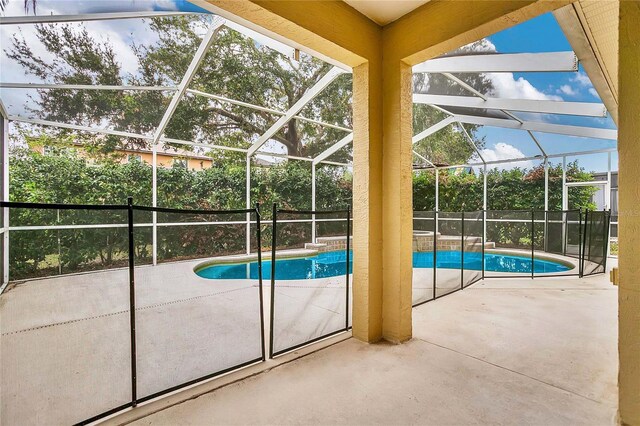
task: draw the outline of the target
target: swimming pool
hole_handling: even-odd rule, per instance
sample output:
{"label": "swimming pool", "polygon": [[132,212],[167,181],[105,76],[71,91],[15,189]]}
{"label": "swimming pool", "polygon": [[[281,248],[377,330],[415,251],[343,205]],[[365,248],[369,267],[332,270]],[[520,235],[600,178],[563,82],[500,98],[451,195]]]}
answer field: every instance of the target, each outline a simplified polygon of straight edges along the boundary
{"label": "swimming pool", "polygon": [[[320,253],[315,256],[300,258],[280,259],[276,261],[276,280],[294,280],[320,278],[324,278],[344,275],[346,267],[346,251]],[[219,264],[206,266],[196,270],[196,274],[201,277],[211,279],[248,279],[258,279],[258,273],[257,262],[233,264]],[[531,257],[513,255],[509,254],[485,253],[485,271],[494,272],[531,273]],[[462,257],[460,251],[437,251],[436,268],[460,269]],[[540,259],[536,258],[534,262],[534,273],[550,273],[567,271],[571,268],[560,262]],[[434,257],[432,252],[413,252],[413,268],[433,268]],[[482,270],[482,253],[470,252],[464,252],[464,267],[468,270]],[[271,261],[263,261],[263,279],[271,279]],[[350,272],[352,272],[352,263],[350,263]]]}

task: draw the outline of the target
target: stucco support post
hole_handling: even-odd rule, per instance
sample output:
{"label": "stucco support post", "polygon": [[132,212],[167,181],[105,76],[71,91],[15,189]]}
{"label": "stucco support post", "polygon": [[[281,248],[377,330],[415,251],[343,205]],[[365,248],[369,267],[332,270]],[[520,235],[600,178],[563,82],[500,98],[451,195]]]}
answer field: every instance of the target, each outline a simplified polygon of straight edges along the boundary
{"label": "stucco support post", "polygon": [[640,87],[638,80],[640,69],[640,2],[630,1],[620,1],[619,26],[619,71],[618,75],[619,91],[618,149],[619,155],[619,286],[618,294],[619,306],[619,378],[619,419],[622,425],[640,425],[640,327],[640,243],[640,103]]}
{"label": "stucco support post", "polygon": [[354,138],[353,143],[354,155],[353,198],[353,249],[354,257],[353,276],[353,336],[360,340],[374,343],[383,337],[382,305],[383,295],[383,270],[382,191],[383,187],[381,109],[382,103],[381,70],[381,62],[369,62],[353,68],[353,117]]}
{"label": "stucco support post", "polygon": [[[383,203],[383,262],[383,337],[390,342],[404,342],[412,337],[412,238],[413,234],[412,175],[412,66],[392,57],[383,61],[383,160],[382,165]],[[385,50],[389,47],[383,44]]]}

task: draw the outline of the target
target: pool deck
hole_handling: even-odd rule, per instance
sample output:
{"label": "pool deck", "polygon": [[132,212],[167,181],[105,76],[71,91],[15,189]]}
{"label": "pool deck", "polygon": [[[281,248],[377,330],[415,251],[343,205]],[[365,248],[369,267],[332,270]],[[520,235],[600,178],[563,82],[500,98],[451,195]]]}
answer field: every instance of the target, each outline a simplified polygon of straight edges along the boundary
{"label": "pool deck", "polygon": [[[131,396],[130,372],[131,354],[129,327],[129,289],[128,270],[120,269],[31,280],[9,286],[0,297],[0,319],[2,367],[0,373],[0,386],[3,390],[0,403],[0,424],[74,423],[127,402]],[[195,275],[194,268],[202,259],[136,268],[136,315],[138,396],[143,397],[199,377],[261,357],[261,350],[258,284],[256,280],[208,280]],[[275,351],[344,328],[345,294],[344,276],[322,279],[279,282],[275,297]],[[432,292],[432,269],[416,269],[414,292]],[[438,291],[446,292],[459,286],[459,272],[443,270],[440,275],[452,274],[450,279],[438,280]],[[267,280],[264,284],[264,314],[267,327],[270,307],[270,288]]]}
{"label": "pool deck", "polygon": [[[617,405],[617,288],[608,283],[608,277],[601,275],[587,278],[490,279],[447,297],[413,309],[413,340],[401,345],[367,344],[350,339],[296,360],[185,401],[137,420],[132,424],[139,426],[223,424],[228,425],[368,424],[373,425],[404,424],[439,425],[485,424],[502,425],[522,424],[539,425],[614,425]],[[119,424],[134,419],[126,416],[111,420],[108,424]]]}

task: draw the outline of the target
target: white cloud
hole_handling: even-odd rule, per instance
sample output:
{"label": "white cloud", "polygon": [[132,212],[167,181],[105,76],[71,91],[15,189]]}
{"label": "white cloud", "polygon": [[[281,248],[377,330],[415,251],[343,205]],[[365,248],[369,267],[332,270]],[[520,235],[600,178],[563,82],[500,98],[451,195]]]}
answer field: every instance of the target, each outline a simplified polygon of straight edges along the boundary
{"label": "white cloud", "polygon": [[597,97],[599,98],[599,94],[597,92],[595,88],[592,87],[588,89],[589,92],[592,96]]}
{"label": "white cloud", "polygon": [[560,87],[558,90],[559,92],[569,96],[574,96],[577,94],[575,90],[569,85],[566,84],[561,86]]}
{"label": "white cloud", "polygon": [[497,52],[495,45],[489,40],[485,38],[476,42],[471,43],[464,46],[459,49],[465,51],[471,51],[489,53],[493,53]]}
{"label": "white cloud", "polygon": [[556,100],[560,101],[563,99],[560,96],[547,94],[534,87],[529,81],[522,77],[515,79],[513,73],[490,73],[485,75],[492,83],[494,87],[492,95],[500,98],[517,99],[550,100]]}
{"label": "white cloud", "polygon": [[[500,98],[519,99],[550,100],[563,100],[560,96],[551,95],[543,92],[534,87],[529,81],[522,77],[515,79],[513,73],[487,73],[486,76],[493,84],[494,88],[492,95]],[[485,38],[479,41],[466,45],[460,49],[464,51],[472,51],[486,53],[497,53],[496,46],[489,40]]]}
{"label": "white cloud", "polygon": [[[482,156],[486,162],[505,160],[511,160],[525,158],[524,153],[512,145],[502,142],[500,142],[495,144],[494,148],[485,148],[481,150]],[[529,168],[533,167],[533,163],[529,160],[527,160],[512,164],[497,165],[498,168],[513,168],[511,167]]]}
{"label": "white cloud", "polygon": [[592,85],[591,81],[586,73],[583,72],[579,72],[570,80],[577,83],[585,87],[592,87]]}

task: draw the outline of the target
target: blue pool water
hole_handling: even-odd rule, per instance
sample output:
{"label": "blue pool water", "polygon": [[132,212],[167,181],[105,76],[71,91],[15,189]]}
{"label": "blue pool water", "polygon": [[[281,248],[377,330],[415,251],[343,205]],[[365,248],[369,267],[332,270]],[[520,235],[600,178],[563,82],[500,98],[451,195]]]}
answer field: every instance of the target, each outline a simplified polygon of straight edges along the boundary
{"label": "blue pool water", "polygon": [[[315,256],[303,258],[281,259],[276,261],[276,280],[291,280],[332,277],[345,274],[346,262],[346,251],[320,253]],[[212,279],[246,279],[248,271],[250,279],[258,279],[258,273],[257,262],[249,263],[212,265],[195,271],[200,277]],[[530,273],[532,261],[530,257],[501,254],[485,253],[485,271],[492,272]],[[461,251],[438,251],[436,263],[438,268],[460,269],[461,265]],[[534,260],[534,273],[543,273],[563,272],[571,269],[562,263],[538,259]],[[433,252],[413,252],[413,268],[433,268],[434,259]],[[464,252],[464,268],[470,270],[482,270],[482,253]],[[271,261],[263,261],[263,279],[271,279]],[[352,263],[349,264],[350,272],[352,272]]]}

